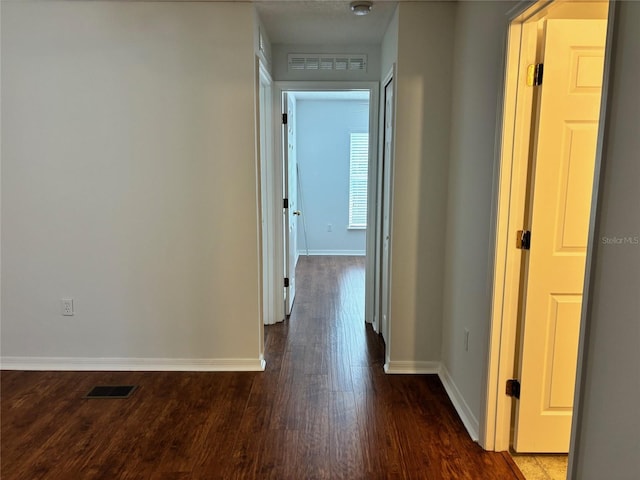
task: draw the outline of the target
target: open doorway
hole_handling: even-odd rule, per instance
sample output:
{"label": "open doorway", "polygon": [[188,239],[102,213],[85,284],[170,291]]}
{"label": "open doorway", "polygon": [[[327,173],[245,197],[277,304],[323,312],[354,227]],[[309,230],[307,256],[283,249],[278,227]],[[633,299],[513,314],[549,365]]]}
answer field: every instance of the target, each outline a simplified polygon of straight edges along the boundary
{"label": "open doorway", "polygon": [[[371,206],[376,204],[378,87],[376,82],[275,82],[273,90],[273,113],[272,117],[274,146],[273,181],[265,195],[281,214],[275,215],[271,228],[276,237],[273,267],[276,289],[275,315],[276,322],[286,319],[294,307],[296,281],[295,268],[301,255],[307,257],[325,255],[362,257],[365,268],[365,306],[362,318],[370,324],[373,318],[374,286],[373,278],[376,238],[368,232],[376,232],[376,209]],[[297,111],[300,104],[304,111],[311,103],[343,102],[349,100],[360,110],[357,122],[341,130],[342,142],[342,171],[347,173],[339,180],[331,180],[330,162],[315,159],[315,174],[305,158],[298,164],[299,149]],[[312,195],[321,199],[320,206],[310,195],[314,177],[328,173],[330,179],[324,178],[325,186]],[[331,220],[326,215],[327,205],[331,199],[341,204],[338,220]],[[340,112],[325,114],[320,121],[321,126],[335,127],[336,120],[343,120]],[[352,239],[352,243],[335,243],[339,233]],[[334,143],[335,132],[324,132],[329,137],[321,145]],[[307,137],[316,135],[317,127],[302,127],[311,131]],[[309,149],[317,157],[317,146]],[[326,238],[320,239],[317,234],[323,234]],[[361,171],[366,163],[366,171]],[[307,166],[311,170],[307,176]],[[340,196],[343,201],[336,200]]]}
{"label": "open doorway", "polygon": [[362,257],[362,263],[366,265],[370,166],[375,155],[371,155],[372,138],[370,130],[371,122],[371,93],[369,89],[329,90],[311,89],[288,89],[282,91],[282,142],[283,250],[284,290],[283,295],[285,315],[289,317],[294,307],[296,292],[296,267],[301,256],[310,263],[319,257],[336,257],[336,261],[350,257]]}
{"label": "open doorway", "polygon": [[[486,445],[494,449],[525,453],[565,455],[553,458],[554,468],[566,468],[566,456],[569,451],[582,306],[586,256],[589,245],[589,231],[600,117],[609,2],[538,2],[512,21],[509,29],[497,230],[493,310],[487,409]],[[524,470],[545,468],[541,459],[533,458],[520,466]]]}

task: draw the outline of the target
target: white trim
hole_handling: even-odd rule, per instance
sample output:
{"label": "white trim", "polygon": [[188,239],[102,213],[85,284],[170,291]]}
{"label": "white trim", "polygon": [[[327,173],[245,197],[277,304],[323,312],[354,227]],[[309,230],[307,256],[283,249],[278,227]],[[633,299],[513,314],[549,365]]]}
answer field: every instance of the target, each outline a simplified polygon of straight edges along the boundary
{"label": "white trim", "polygon": [[0,362],[0,369],[5,370],[56,371],[208,371],[213,372],[234,371],[264,371],[267,362],[262,358],[255,359],[229,358],[216,359],[212,358],[202,359],[144,358],[93,358],[71,357],[1,357]]}
{"label": "white trim", "polygon": [[[371,308],[373,308],[374,326],[375,331],[381,334],[385,342],[385,362],[390,363],[391,331],[391,311],[386,312],[387,322],[383,331],[382,319],[383,315],[382,308],[382,299],[383,273],[382,269],[383,255],[383,244],[382,239],[384,211],[382,192],[384,179],[383,165],[385,130],[386,88],[394,79],[396,75],[396,63],[394,62],[383,80],[379,97],[378,144],[379,159],[375,171],[371,172],[371,194],[368,200],[369,205],[376,207],[370,209],[369,224],[374,227],[367,232],[367,242],[371,242],[371,249],[375,256],[372,272],[375,295],[371,303]],[[391,248],[391,243],[393,227],[393,176],[395,146],[396,90],[396,82],[392,86],[393,104],[392,108],[393,122],[391,145],[391,164],[389,185],[390,190],[389,213],[390,231],[389,248]],[[391,256],[389,256],[387,274],[387,290],[391,292]],[[377,221],[372,222],[372,218]]]}
{"label": "white trim", "polygon": [[464,397],[459,390],[450,375],[444,364],[443,363],[438,374],[441,381],[455,409],[458,414],[471,438],[475,442],[477,442],[479,438],[479,422],[464,399]]}
{"label": "white trim", "polygon": [[439,374],[441,366],[440,362],[436,361],[390,361],[384,364],[384,371],[388,374]]}
{"label": "white trim", "polygon": [[[493,249],[491,285],[492,291],[492,307],[486,376],[485,407],[481,444],[486,450],[504,451],[510,449],[511,399],[505,400],[501,386],[507,379],[512,377],[515,358],[516,326],[519,299],[518,290],[507,287],[518,284],[521,265],[521,251],[513,248],[510,241],[514,231],[522,227],[528,163],[528,137],[518,143],[518,132],[531,130],[531,109],[533,98],[531,90],[518,91],[519,68],[528,60],[521,57],[521,51],[527,48],[520,43],[524,28],[523,23],[513,19],[508,28],[507,45],[504,54],[505,60],[499,125],[500,139],[498,164],[495,169],[492,218]],[[505,195],[511,199],[507,206],[501,200]],[[519,108],[515,108],[517,96]]]}
{"label": "white trim", "polygon": [[[367,251],[363,250],[308,250],[308,254],[310,256],[365,256]],[[306,256],[307,252],[306,250],[301,250],[298,255]]]}
{"label": "white trim", "polygon": [[280,312],[280,289],[276,288],[280,283],[275,262],[277,247],[275,230],[269,226],[275,224],[280,212],[281,202],[276,203],[272,193],[276,187],[274,175],[273,100],[272,78],[263,61],[258,58],[258,75],[256,99],[256,128],[257,164],[259,168],[259,198],[258,215],[260,219],[258,226],[260,233],[260,247],[258,252],[260,260],[261,280],[262,284],[260,288],[262,317],[259,321],[260,325],[259,348],[260,353],[264,352],[264,325],[277,323],[284,320],[284,312]]}

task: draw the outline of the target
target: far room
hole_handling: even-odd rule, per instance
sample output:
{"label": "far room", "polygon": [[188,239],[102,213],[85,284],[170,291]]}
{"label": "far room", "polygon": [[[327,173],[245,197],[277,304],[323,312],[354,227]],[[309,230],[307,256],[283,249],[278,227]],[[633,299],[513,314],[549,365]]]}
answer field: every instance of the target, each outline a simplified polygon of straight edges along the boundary
{"label": "far room", "polygon": [[297,256],[337,255],[364,256],[366,248],[368,155],[369,139],[369,91],[324,91],[288,92],[290,107],[295,112],[289,120],[289,173],[296,178],[289,178],[289,183],[294,182],[297,192],[297,203],[292,211],[299,213],[297,224]]}

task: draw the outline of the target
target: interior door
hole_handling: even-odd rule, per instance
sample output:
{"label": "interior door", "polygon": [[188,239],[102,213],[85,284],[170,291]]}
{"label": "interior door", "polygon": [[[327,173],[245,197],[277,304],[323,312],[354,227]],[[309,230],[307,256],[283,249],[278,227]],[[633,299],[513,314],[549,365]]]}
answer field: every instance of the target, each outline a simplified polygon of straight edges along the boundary
{"label": "interior door", "polygon": [[391,200],[391,181],[393,145],[393,79],[385,86],[384,93],[385,102],[384,111],[384,143],[382,163],[383,172],[382,183],[382,222],[381,237],[382,253],[381,258],[381,310],[380,314],[381,322],[381,332],[385,341],[386,345],[389,345],[389,311],[390,289],[390,234],[391,224],[390,220]]}
{"label": "interior door", "polygon": [[550,452],[567,453],[569,448],[583,288],[601,92],[606,31],[606,20],[547,20],[544,44],[544,77],[541,85],[531,203],[531,243],[525,282],[524,310],[520,354],[520,368],[521,394],[516,409],[514,448],[517,452]]}
{"label": "interior door", "polygon": [[288,207],[283,209],[285,246],[284,259],[285,263],[284,267],[285,277],[288,284],[285,288],[285,314],[290,316],[295,298],[295,270],[298,256],[297,237],[297,219],[300,213],[297,209],[297,172],[296,149],[295,120],[295,100],[291,94],[283,93],[283,111],[286,115],[286,123],[283,122],[283,137],[284,177],[283,181],[284,187],[284,194]]}

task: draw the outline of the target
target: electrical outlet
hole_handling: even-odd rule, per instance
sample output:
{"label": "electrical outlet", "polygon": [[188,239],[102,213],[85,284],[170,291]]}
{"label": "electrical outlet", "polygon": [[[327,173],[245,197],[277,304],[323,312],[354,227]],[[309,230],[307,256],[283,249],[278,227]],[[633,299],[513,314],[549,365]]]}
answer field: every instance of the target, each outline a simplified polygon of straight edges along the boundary
{"label": "electrical outlet", "polygon": [[73,299],[71,298],[63,298],[65,299],[61,299],[61,312],[63,316],[74,316]]}
{"label": "electrical outlet", "polygon": [[327,232],[332,232],[332,224],[328,224],[327,227]]}
{"label": "electrical outlet", "polygon": [[468,351],[469,349],[469,331],[466,327],[464,330],[464,341],[465,351]]}

